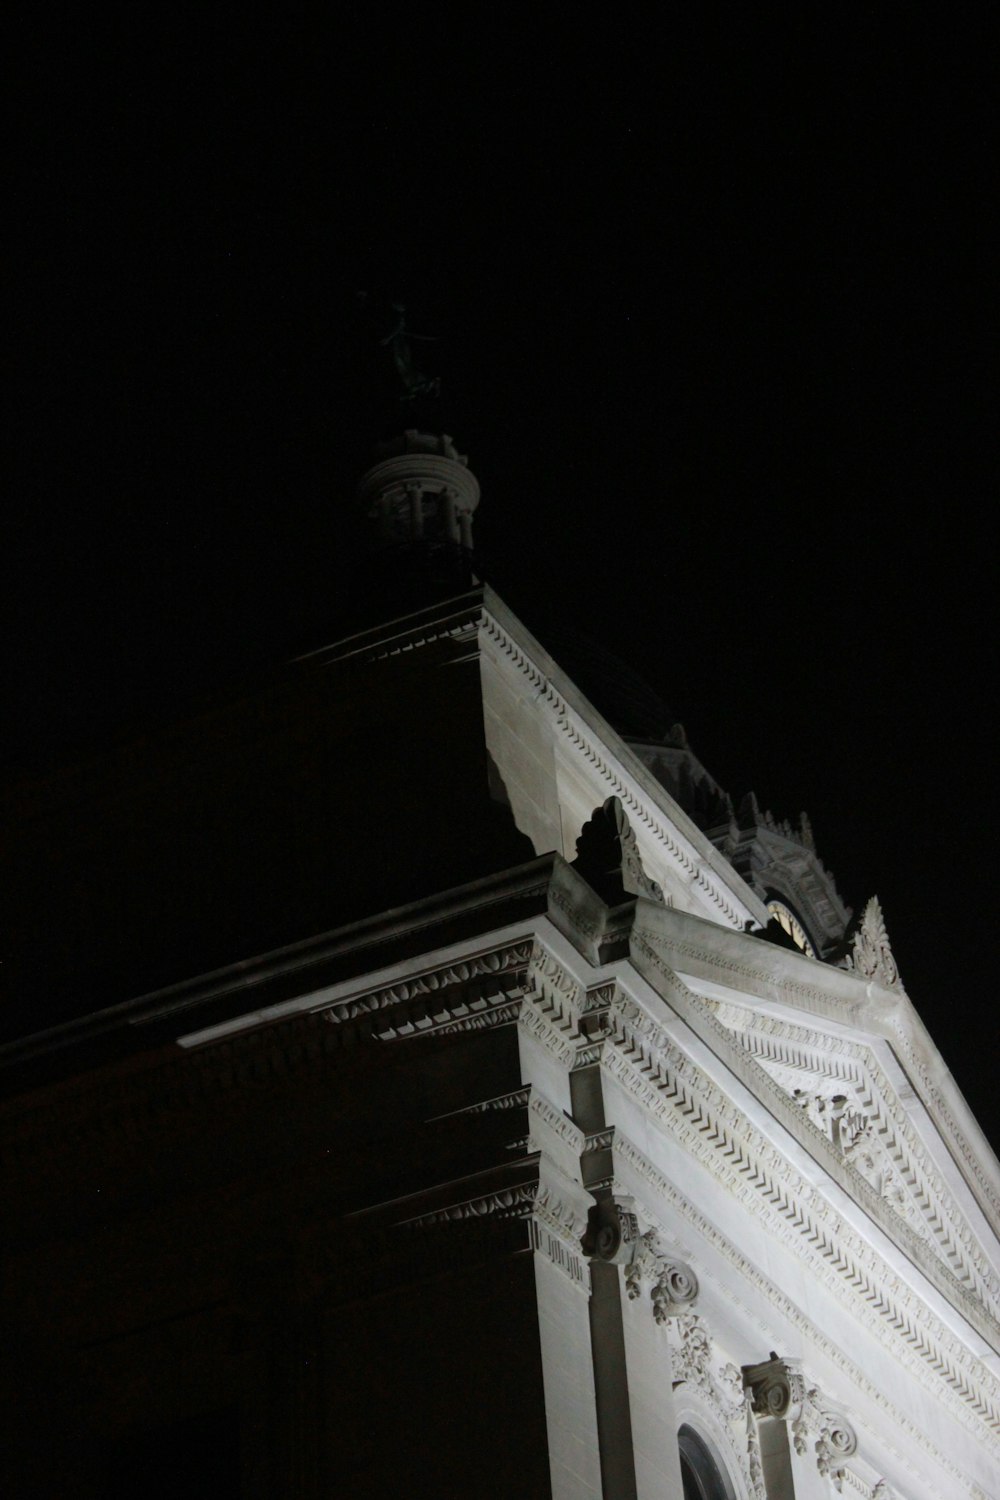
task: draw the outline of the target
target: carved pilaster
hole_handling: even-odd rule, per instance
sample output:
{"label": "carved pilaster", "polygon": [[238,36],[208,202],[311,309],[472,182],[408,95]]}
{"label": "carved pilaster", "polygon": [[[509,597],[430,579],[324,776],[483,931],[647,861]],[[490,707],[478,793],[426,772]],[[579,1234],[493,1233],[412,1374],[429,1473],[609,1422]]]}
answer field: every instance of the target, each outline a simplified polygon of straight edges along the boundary
{"label": "carved pilaster", "polygon": [[630,1301],[641,1297],[644,1280],[649,1282],[654,1321],[661,1325],[671,1318],[690,1311],[698,1294],[698,1280],[693,1270],[662,1247],[654,1229],[640,1234],[632,1200],[623,1196],[602,1199],[591,1211],[587,1232],[581,1244],[588,1257],[623,1266],[626,1292]]}
{"label": "carved pilaster", "polygon": [[819,1473],[830,1480],[836,1490],[841,1491],[845,1473],[843,1464],[857,1449],[857,1440],[853,1427],[843,1412],[806,1381],[798,1361],[781,1358],[773,1352],[769,1361],[743,1368],[743,1376],[754,1413],[759,1417],[779,1420],[787,1422],[794,1451],[802,1458],[812,1445]]}
{"label": "carved pilaster", "polygon": [[793,1421],[801,1409],[805,1394],[805,1383],[798,1360],[782,1359],[773,1352],[768,1361],[756,1365],[743,1367],[744,1383],[749,1393],[753,1410],[757,1416],[784,1419],[791,1413]]}
{"label": "carved pilaster", "polygon": [[745,1400],[744,1406],[746,1437],[747,1467],[752,1492],[756,1500],[766,1500],[766,1491],[760,1442],[756,1418],[750,1402]]}
{"label": "carved pilaster", "polygon": [[619,1265],[631,1266],[639,1236],[638,1221],[630,1200],[608,1198],[595,1205],[590,1214],[587,1231],[582,1240],[583,1251],[588,1257]]}
{"label": "carved pilaster", "polygon": [[698,1279],[691,1268],[663,1249],[654,1230],[639,1234],[638,1222],[631,1199],[620,1197],[601,1200],[592,1211],[583,1247],[587,1256],[624,1267],[625,1288],[630,1301],[641,1297],[644,1280],[650,1282],[650,1295],[655,1323],[662,1324],[671,1318],[690,1311],[698,1294]]}

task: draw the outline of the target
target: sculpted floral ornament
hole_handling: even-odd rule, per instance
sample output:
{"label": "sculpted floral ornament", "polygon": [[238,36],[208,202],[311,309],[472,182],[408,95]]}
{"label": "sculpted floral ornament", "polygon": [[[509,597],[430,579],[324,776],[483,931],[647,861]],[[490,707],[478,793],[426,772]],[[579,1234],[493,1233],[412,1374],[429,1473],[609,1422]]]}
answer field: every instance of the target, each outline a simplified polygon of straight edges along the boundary
{"label": "sculpted floral ornament", "polygon": [[686,1313],[678,1320],[677,1329],[679,1337],[674,1360],[674,1383],[685,1381],[709,1391],[715,1396],[715,1383],[713,1379],[711,1341],[702,1319],[694,1314]]}
{"label": "sculpted floral ornament", "polygon": [[658,1248],[655,1231],[648,1231],[636,1241],[631,1259],[625,1271],[626,1292],[630,1300],[636,1300],[641,1294],[643,1277],[648,1277],[651,1282],[650,1294],[655,1322],[661,1326],[669,1319],[689,1310],[698,1295],[698,1282],[694,1272],[683,1263],[662,1253]]}
{"label": "sculpted floral ornament", "polygon": [[673,1321],[672,1330],[674,1388],[688,1386],[694,1393],[694,1400],[706,1403],[722,1426],[729,1429],[733,1455],[742,1471],[746,1487],[753,1500],[767,1500],[757,1419],[744,1385],[742,1372],[732,1363],[718,1364],[711,1336],[703,1319],[693,1313],[684,1313]]}
{"label": "sculpted floral ornament", "polygon": [[877,898],[873,896],[866,905],[859,925],[854,934],[852,951],[845,957],[845,967],[866,978],[874,979],[888,988],[903,989],[898,967],[892,953],[880,904]]}

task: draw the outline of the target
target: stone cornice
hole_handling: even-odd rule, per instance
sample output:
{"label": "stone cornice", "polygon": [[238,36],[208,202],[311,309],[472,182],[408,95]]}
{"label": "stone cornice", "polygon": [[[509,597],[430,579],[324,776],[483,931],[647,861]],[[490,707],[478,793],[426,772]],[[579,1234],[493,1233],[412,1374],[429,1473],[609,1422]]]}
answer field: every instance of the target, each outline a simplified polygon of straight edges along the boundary
{"label": "stone cornice", "polygon": [[445,638],[461,637],[477,625],[483,603],[483,589],[478,587],[466,593],[364,631],[296,658],[297,664],[309,667],[323,667],[354,658],[363,661],[374,661],[422,647]]}
{"label": "stone cornice", "polygon": [[870,1119],[870,1130],[877,1139],[878,1150],[888,1157],[911,1202],[922,1214],[923,1231],[962,1280],[991,1306],[994,1316],[1000,1315],[1000,1277],[966,1219],[952,1199],[950,1191],[902,1107],[873,1047],[867,1042],[779,1019],[733,1002],[706,1002],[722,1024],[733,1033],[735,1041],[781,1082],[780,1075],[794,1076],[795,1072],[832,1079],[841,1090],[850,1088]]}
{"label": "stone cornice", "polygon": [[178,1040],[183,1047],[199,1047],[244,1030],[258,1029],[311,1007],[313,995],[326,988],[346,986],[352,977],[390,969],[416,951],[425,952],[501,928],[545,913],[554,856],[549,855],[265,954],[261,954],[91,1014],[83,1019],[0,1046],[0,1066],[17,1067],[45,1054],[69,1050],[108,1034],[133,1029],[135,1048]]}
{"label": "stone cornice", "polygon": [[513,1022],[517,1016],[533,946],[528,938],[478,953],[371,990],[358,993],[316,1010],[331,1024],[341,1025],[362,1021],[369,1024],[372,1035],[386,1041],[438,1031],[475,1030]]}
{"label": "stone cornice", "polygon": [[534,944],[531,936],[521,936],[472,952],[392,984],[361,991],[325,1005],[308,996],[308,1007],[230,1032],[199,1049],[159,1051],[146,1066],[125,1072],[115,1069],[84,1074],[73,1086],[39,1092],[28,1102],[14,1099],[3,1113],[11,1118],[9,1128],[0,1115],[0,1149],[27,1165],[47,1156],[58,1162],[60,1139],[86,1125],[88,1130],[109,1140],[159,1134],[163,1112],[200,1106],[227,1105],[242,1088],[259,1089],[262,1079],[287,1077],[319,1066],[343,1045],[343,1033],[359,1027],[385,1040],[437,1031],[473,1031],[517,1021]]}
{"label": "stone cornice", "polygon": [[960,1278],[940,1253],[940,1244],[931,1245],[876,1192],[786,1092],[716,1018],[709,1007],[685,985],[641,935],[633,943],[633,961],[658,991],[745,1085],[835,1181],[849,1195],[940,1292],[995,1349],[1000,1349],[1000,1324],[980,1296],[973,1292],[976,1278]]}
{"label": "stone cornice", "polygon": [[[737,1274],[720,1279],[713,1275],[688,1238],[686,1249],[703,1284],[711,1281],[723,1301],[739,1305],[748,1320],[760,1326],[764,1338],[776,1335],[772,1324],[764,1324],[739,1293],[742,1285],[750,1287],[781,1321],[797,1332],[803,1344],[815,1349],[831,1367],[839,1370],[846,1385],[880,1410],[899,1435],[899,1443],[884,1433],[885,1445],[903,1469],[909,1472],[925,1492],[928,1474],[915,1460],[915,1450],[920,1450],[955,1481],[969,1500],[983,1500],[982,1490],[948,1454],[939,1449],[923,1426],[913,1421],[884,1388],[872,1382],[838,1342],[830,1338],[775,1281],[768,1277],[711,1219],[656,1167],[646,1154],[619,1127],[611,1127],[611,1145],[617,1181],[641,1185],[644,1215],[664,1233],[677,1234],[678,1222],[686,1224]],[[955,1490],[951,1487],[946,1491],[934,1489],[940,1500],[954,1500]]]}
{"label": "stone cornice", "polygon": [[983,1303],[906,1221],[900,1218],[847,1161],[761,1065],[737,1043],[704,1002],[688,988],[641,933],[633,936],[633,961],[658,992],[666,998],[690,1026],[807,1152],[817,1160],[831,1179],[862,1207],[881,1230],[995,1349],[1000,1348],[1000,1326]]}
{"label": "stone cornice", "polygon": [[644,937],[673,971],[685,972],[769,1003],[776,1003],[886,1038],[898,1052],[945,1145],[988,1219],[1000,1226],[1000,1168],[907,996],[860,976],[766,944],[747,935],[715,930],[690,914],[643,907]]}
{"label": "stone cornice", "polygon": [[[551,720],[574,753],[599,779],[606,797],[613,794],[620,799],[634,828],[642,827],[679,881],[697,890],[700,897],[729,925],[739,929],[749,919],[765,925],[767,918],[762,903],[616,732],[582,696],[534,638],[490,589],[485,589],[480,639],[500,658],[508,662],[530,682],[536,702],[548,709]],[[668,817],[658,811],[666,804]]]}
{"label": "stone cornice", "polygon": [[376,1206],[353,1217],[357,1220],[375,1219],[390,1223],[401,1230],[416,1233],[444,1225],[495,1220],[519,1220],[527,1224],[529,1248],[541,1253],[567,1277],[577,1290],[589,1295],[590,1277],[580,1246],[586,1229],[590,1196],[540,1153],[533,1152],[512,1164],[455,1183],[439,1185],[413,1197],[392,1204]]}
{"label": "stone cornice", "polygon": [[600,1065],[711,1172],[739,1202],[813,1269],[819,1280],[952,1410],[963,1424],[1000,1454],[1000,1383],[994,1373],[968,1348],[836,1209],[820,1188],[805,1180],[789,1160],[634,1001],[623,995],[611,1007],[612,1032]]}

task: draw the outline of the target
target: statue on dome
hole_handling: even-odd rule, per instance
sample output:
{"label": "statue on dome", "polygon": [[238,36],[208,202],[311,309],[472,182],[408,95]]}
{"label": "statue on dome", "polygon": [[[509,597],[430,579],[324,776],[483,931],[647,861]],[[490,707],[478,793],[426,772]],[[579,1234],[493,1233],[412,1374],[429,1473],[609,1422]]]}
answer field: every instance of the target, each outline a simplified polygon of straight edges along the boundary
{"label": "statue on dome", "polygon": [[388,334],[381,338],[380,344],[391,349],[394,364],[403,388],[401,400],[410,401],[422,396],[436,398],[440,395],[441,381],[440,376],[430,377],[419,370],[416,364],[412,344],[413,340],[428,342],[436,341],[433,336],[415,334],[408,328],[405,304],[393,301],[394,323]]}

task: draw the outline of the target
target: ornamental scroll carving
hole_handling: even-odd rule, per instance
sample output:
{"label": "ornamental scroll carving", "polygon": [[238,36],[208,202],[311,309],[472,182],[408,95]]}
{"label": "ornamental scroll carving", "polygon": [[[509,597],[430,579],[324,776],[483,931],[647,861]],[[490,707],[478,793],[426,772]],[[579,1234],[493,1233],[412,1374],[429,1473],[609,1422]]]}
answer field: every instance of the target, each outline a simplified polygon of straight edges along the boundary
{"label": "ornamental scroll carving", "polygon": [[624,1267],[625,1288],[630,1301],[641,1297],[644,1282],[649,1282],[654,1321],[659,1325],[690,1310],[698,1294],[698,1282],[695,1273],[684,1263],[664,1250],[654,1229],[639,1233],[638,1220],[629,1200],[606,1199],[596,1205],[591,1214],[587,1232],[582,1243],[588,1257]]}
{"label": "ornamental scroll carving", "polygon": [[674,1389],[682,1404],[710,1414],[717,1432],[729,1444],[731,1453],[743,1476],[745,1487],[752,1500],[767,1500],[757,1417],[744,1385],[742,1371],[731,1363],[722,1364],[704,1319],[688,1311],[675,1319],[670,1328]]}
{"label": "ornamental scroll carving", "polygon": [[599,894],[606,897],[619,894],[613,888],[617,886],[622,895],[642,896],[664,905],[664,895],[660,885],[648,876],[643,866],[635,835],[621,801],[617,796],[610,796],[592,815],[582,829],[576,844],[577,854],[574,864]]}
{"label": "ornamental scroll carving", "polygon": [[866,905],[859,925],[854,933],[852,949],[845,957],[844,967],[866,978],[875,980],[888,988],[902,991],[903,987],[898,968],[891,949],[880,904],[877,897],[873,896]]}
{"label": "ornamental scroll carving", "polygon": [[844,1461],[856,1452],[857,1442],[853,1427],[844,1414],[805,1379],[799,1361],[781,1358],[773,1352],[770,1359],[760,1364],[744,1367],[743,1375],[754,1413],[759,1417],[783,1420],[788,1423],[795,1452],[801,1457],[812,1447],[818,1471],[840,1492],[845,1478]]}

